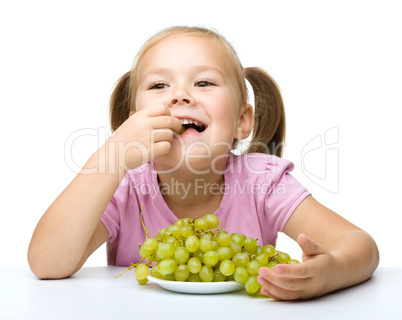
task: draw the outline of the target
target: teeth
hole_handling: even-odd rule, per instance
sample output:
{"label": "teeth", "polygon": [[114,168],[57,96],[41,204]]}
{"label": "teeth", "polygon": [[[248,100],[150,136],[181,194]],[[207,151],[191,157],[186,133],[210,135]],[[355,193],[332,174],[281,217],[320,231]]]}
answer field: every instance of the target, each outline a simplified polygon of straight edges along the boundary
{"label": "teeth", "polygon": [[183,125],[190,124],[194,124],[199,127],[204,127],[206,126],[202,123],[195,120],[189,119],[181,119],[182,126]]}

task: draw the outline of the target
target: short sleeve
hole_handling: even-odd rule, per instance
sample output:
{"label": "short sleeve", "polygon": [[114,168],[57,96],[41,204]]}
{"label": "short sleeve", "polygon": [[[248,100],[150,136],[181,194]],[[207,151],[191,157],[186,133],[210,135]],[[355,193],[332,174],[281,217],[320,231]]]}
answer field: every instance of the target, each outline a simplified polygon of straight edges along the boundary
{"label": "short sleeve", "polygon": [[265,198],[265,216],[271,229],[270,237],[277,237],[277,233],[282,232],[286,223],[296,208],[310,193],[307,189],[290,174],[294,167],[293,163],[287,160],[273,157],[267,163],[267,172],[265,178],[270,186],[270,189]]}
{"label": "short sleeve", "polygon": [[130,190],[130,177],[128,171],[120,183],[109,203],[104,212],[100,220],[104,225],[108,231],[109,235],[109,239],[108,243],[111,245],[117,244],[121,231],[122,215],[126,212],[129,198]]}
{"label": "short sleeve", "polygon": [[104,225],[108,231],[109,235],[109,241],[112,245],[114,243],[117,237],[118,232],[120,223],[120,216],[118,206],[116,202],[115,196],[113,196],[113,197],[109,203],[102,216],[100,220]]}

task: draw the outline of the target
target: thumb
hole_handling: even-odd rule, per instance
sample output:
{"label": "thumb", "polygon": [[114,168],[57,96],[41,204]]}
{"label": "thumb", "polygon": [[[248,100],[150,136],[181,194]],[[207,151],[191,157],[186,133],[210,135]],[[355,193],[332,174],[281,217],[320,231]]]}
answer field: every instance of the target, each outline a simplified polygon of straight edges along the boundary
{"label": "thumb", "polygon": [[303,260],[309,256],[312,256],[326,253],[326,249],[321,245],[305,235],[306,234],[300,233],[298,236],[297,241],[298,245],[299,245],[303,252]]}

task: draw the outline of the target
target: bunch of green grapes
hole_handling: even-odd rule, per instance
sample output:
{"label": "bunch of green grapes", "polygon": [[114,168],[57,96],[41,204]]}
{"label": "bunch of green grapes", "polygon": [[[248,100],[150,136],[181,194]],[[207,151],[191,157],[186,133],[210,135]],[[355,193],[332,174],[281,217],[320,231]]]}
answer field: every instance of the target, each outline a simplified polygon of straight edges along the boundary
{"label": "bunch of green grapes", "polygon": [[250,295],[258,295],[262,286],[256,280],[259,268],[263,266],[273,269],[276,264],[292,264],[300,262],[290,258],[289,254],[277,250],[271,245],[259,246],[257,240],[239,233],[230,234],[223,229],[218,229],[219,219],[210,213],[203,217],[193,220],[189,218],[180,219],[170,226],[159,231],[154,238],[146,238],[145,242],[140,246],[140,256],[148,263],[142,262],[136,265],[135,273],[137,280],[141,285],[147,283],[149,274],[156,278],[173,281],[205,282],[234,281],[245,285],[246,292]]}

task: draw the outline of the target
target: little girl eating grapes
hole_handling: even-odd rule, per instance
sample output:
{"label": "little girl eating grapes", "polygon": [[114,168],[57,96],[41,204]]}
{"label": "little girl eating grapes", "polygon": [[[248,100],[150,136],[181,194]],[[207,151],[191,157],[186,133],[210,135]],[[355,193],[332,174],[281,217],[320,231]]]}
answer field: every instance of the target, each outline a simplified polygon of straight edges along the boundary
{"label": "little girl eating grapes", "polygon": [[[362,282],[371,277],[380,262],[376,244],[370,235],[321,204],[291,174],[293,163],[281,157],[285,134],[285,114],[282,98],[276,82],[262,69],[255,67],[243,67],[233,47],[218,32],[198,27],[171,27],[160,32],[149,39],[139,51],[132,69],[120,78],[111,97],[110,110],[113,133],[107,140],[88,160],[81,171],[49,207],[35,229],[28,251],[28,259],[32,272],[41,279],[55,279],[68,277],[78,271],[89,256],[106,241],[108,265],[128,266],[141,260],[138,244],[144,242],[145,236],[141,221],[141,209],[144,205],[143,221],[151,236],[182,218],[194,219],[213,213],[228,232],[237,232],[257,239],[260,245],[275,244],[278,232],[283,232],[297,242],[301,249],[303,261],[298,264],[277,264],[273,269],[262,267],[258,270],[258,281],[262,286],[261,292],[277,300],[309,299]],[[238,156],[233,153],[240,142],[252,135],[248,149]],[[255,99],[254,109],[247,102],[246,79],[251,84]]]}

